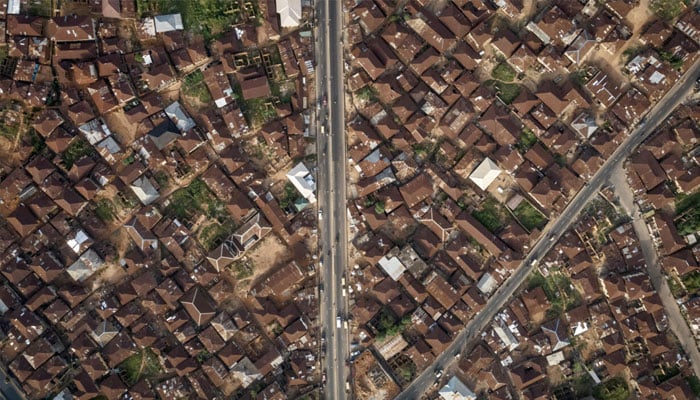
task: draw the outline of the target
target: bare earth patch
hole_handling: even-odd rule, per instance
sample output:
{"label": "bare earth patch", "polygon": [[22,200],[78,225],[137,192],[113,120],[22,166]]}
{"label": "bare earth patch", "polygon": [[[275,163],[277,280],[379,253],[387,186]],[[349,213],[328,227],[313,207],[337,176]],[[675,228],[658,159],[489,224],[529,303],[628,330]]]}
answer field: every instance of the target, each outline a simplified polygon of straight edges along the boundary
{"label": "bare earth patch", "polygon": [[364,351],[354,362],[354,385],[353,390],[354,398],[362,400],[385,400],[392,399],[400,393],[400,388],[388,375],[384,373],[376,359],[370,351]]}
{"label": "bare earth patch", "polygon": [[127,120],[126,116],[121,109],[103,115],[103,117],[112,132],[120,143],[131,143],[135,138],[135,134],[137,131],[137,124],[133,124]]}
{"label": "bare earth patch", "polygon": [[[253,267],[252,275],[242,280],[238,280],[236,289],[241,296],[245,296],[254,282],[261,276],[267,273],[273,267],[290,261],[291,254],[286,245],[274,234],[269,234],[254,246],[255,247],[244,256],[244,260],[252,261]],[[230,272],[235,276],[235,271]]]}

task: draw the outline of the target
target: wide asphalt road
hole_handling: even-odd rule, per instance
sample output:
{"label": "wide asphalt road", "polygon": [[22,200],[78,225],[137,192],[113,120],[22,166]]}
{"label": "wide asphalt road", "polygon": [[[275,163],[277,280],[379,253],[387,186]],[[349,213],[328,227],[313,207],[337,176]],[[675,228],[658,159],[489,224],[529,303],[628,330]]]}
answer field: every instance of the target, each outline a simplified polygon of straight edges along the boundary
{"label": "wide asphalt road", "polygon": [[434,370],[447,368],[454,360],[454,354],[465,346],[469,340],[474,338],[491,323],[497,312],[506,305],[509,299],[524,282],[542,256],[546,254],[559,238],[574,222],[581,211],[624,160],[653,132],[655,127],[665,120],[677,105],[681,103],[700,75],[700,61],[699,59],[650,111],[645,119],[615,151],[592,178],[579,192],[560,215],[548,223],[538,241],[519,267],[489,299],[483,310],[470,321],[445,352],[438,357],[432,366],[423,371],[396,399],[417,399],[435,381]]}
{"label": "wide asphalt road", "polygon": [[[343,19],[341,2],[334,0],[323,0],[318,3],[317,11],[319,27],[318,62],[317,75],[322,99],[319,105],[320,124],[325,125],[325,132],[317,135],[318,157],[318,200],[322,215],[319,224],[320,258],[324,264],[321,272],[324,290],[321,299],[321,311],[324,335],[326,339],[325,368],[327,381],[324,390],[326,399],[341,400],[347,397],[346,389],[347,375],[346,362],[348,354],[348,331],[346,323],[348,315],[346,291],[342,286],[347,260],[346,193],[344,110],[343,56],[341,43]],[[339,316],[342,321],[339,327],[337,321]]]}

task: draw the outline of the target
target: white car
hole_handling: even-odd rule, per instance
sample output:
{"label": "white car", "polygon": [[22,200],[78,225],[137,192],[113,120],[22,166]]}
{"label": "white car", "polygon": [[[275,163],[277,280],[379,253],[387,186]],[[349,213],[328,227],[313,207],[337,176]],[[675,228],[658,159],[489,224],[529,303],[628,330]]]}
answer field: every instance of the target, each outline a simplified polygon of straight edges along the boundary
{"label": "white car", "polygon": [[339,316],[337,316],[336,319],[336,326],[339,330],[342,326],[342,318]]}

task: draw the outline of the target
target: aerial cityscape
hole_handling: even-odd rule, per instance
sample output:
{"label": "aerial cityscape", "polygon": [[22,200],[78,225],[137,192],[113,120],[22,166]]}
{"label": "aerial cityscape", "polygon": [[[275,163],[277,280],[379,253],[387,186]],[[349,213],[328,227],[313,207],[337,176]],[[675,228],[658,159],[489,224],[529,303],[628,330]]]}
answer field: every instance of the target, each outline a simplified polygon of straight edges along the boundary
{"label": "aerial cityscape", "polygon": [[138,400],[142,399],[329,400],[555,400],[700,399],[700,0],[0,0],[0,400]]}

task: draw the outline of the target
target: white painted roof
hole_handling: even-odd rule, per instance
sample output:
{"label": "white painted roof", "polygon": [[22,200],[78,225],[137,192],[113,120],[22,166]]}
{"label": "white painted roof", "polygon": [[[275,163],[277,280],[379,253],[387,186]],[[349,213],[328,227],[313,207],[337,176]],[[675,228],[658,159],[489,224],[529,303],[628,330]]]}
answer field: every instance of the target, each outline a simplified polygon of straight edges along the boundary
{"label": "white painted roof", "polygon": [[185,112],[177,100],[168,106],[164,110],[168,116],[182,133],[186,132],[195,127],[196,124]]}
{"label": "white painted roof", "polygon": [[470,390],[460,379],[454,376],[448,381],[448,383],[439,390],[439,394],[442,399],[447,400],[472,400],[476,399],[475,393]]}
{"label": "white painted roof", "polygon": [[7,14],[10,15],[15,15],[20,14],[20,0],[10,0],[8,1],[7,10]]}
{"label": "white painted roof", "polygon": [[276,0],[276,10],[280,17],[280,25],[283,27],[298,27],[302,16],[302,11],[301,0]]}
{"label": "white painted roof", "polygon": [[485,191],[492,182],[498,177],[502,170],[501,170],[496,163],[489,158],[486,158],[472,173],[469,178],[480,188]]}
{"label": "white painted roof", "polygon": [[155,29],[157,33],[167,32],[177,30],[183,30],[184,28],[180,12],[175,14],[159,15],[154,17]]}
{"label": "white painted roof", "polygon": [[155,188],[147,177],[141,176],[134,181],[130,186],[135,194],[139,199],[143,205],[147,205],[158,199],[159,195],[158,191]]}
{"label": "white painted roof", "polygon": [[288,179],[305,199],[312,204],[316,202],[315,191],[316,188],[314,179],[305,165],[301,161],[286,174]]}
{"label": "white painted roof", "polygon": [[393,280],[398,281],[402,275],[406,268],[397,257],[386,258],[388,257],[384,256],[378,262],[379,265]]}

